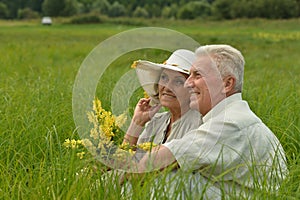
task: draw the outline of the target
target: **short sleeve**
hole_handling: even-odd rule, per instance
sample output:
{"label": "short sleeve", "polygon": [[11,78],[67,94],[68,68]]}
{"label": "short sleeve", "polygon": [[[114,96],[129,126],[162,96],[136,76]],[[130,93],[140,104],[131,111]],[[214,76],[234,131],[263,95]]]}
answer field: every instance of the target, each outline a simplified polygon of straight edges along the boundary
{"label": "short sleeve", "polygon": [[187,134],[181,139],[172,140],[164,145],[172,152],[178,163],[183,170],[194,170],[201,169],[209,165],[213,165],[217,164],[221,168],[225,167],[229,167],[229,165],[236,164],[241,159],[236,159],[239,157],[239,153],[232,149],[243,149],[246,145],[245,141],[242,136],[239,128],[236,124],[229,121],[223,120],[214,119],[207,122],[201,125],[198,129],[191,131]]}
{"label": "short sleeve", "polygon": [[201,168],[206,165],[207,165],[219,155],[220,148],[218,144],[221,139],[221,135],[219,129],[222,127],[217,127],[217,124],[213,124],[215,125],[214,129],[209,122],[205,124],[201,125],[198,129],[191,131],[185,135],[182,139],[176,139],[164,144],[172,153],[176,159],[178,163],[183,170],[193,170]]}

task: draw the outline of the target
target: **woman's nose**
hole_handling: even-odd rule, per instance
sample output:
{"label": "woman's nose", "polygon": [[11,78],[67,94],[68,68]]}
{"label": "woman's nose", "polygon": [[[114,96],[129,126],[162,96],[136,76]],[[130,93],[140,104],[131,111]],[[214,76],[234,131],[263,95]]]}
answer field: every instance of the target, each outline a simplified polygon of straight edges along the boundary
{"label": "woman's nose", "polygon": [[165,82],[161,82],[160,84],[162,88],[162,89],[167,90],[172,90],[172,82],[170,81],[163,81]]}
{"label": "woman's nose", "polygon": [[173,86],[171,81],[169,81],[165,83],[165,88],[169,90],[172,90]]}

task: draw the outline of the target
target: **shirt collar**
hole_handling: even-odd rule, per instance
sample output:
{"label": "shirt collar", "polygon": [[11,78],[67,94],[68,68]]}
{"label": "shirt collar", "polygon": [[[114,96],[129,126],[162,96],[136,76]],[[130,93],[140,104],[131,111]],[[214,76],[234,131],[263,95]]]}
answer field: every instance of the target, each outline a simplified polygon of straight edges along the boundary
{"label": "shirt collar", "polygon": [[237,93],[232,95],[228,97],[227,97],[220,102],[215,106],[204,116],[203,117],[203,121],[204,123],[208,121],[210,119],[217,115],[224,110],[225,110],[226,106],[227,106],[233,102],[240,100],[242,100],[242,96],[241,93]]}

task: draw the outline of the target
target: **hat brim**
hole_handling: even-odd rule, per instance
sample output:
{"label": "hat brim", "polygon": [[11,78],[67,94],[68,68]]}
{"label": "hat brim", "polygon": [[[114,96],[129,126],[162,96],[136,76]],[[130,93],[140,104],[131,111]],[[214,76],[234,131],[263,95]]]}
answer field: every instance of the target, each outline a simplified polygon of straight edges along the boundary
{"label": "hat brim", "polygon": [[135,67],[138,78],[141,85],[145,91],[150,97],[152,101],[152,104],[157,104],[159,103],[158,90],[158,84],[161,73],[163,69],[168,69],[186,74],[189,74],[189,72],[175,66],[164,64],[159,64],[144,60],[138,60],[140,61],[136,61],[136,65]]}
{"label": "hat brim", "polygon": [[149,61],[143,60],[138,60],[136,64],[136,68],[146,69],[147,71],[147,69],[152,70],[157,70],[155,71],[159,70],[161,72],[162,69],[169,69],[171,70],[180,72],[185,74],[189,74],[189,71],[185,70],[174,65],[165,64],[155,63]]}

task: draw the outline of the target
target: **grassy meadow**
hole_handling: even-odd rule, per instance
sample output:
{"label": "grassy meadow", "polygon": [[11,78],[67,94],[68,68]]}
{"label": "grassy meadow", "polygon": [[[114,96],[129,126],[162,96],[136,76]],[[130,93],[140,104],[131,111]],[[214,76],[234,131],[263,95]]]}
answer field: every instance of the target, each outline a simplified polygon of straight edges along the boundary
{"label": "grassy meadow", "polygon": [[[14,22],[0,21],[0,186],[0,199],[118,199],[122,198],[120,194],[121,188],[113,182],[98,181],[106,168],[92,158],[80,159],[76,156],[76,152],[65,148],[63,144],[66,138],[72,138],[79,139],[73,119],[72,108],[72,91],[75,78],[82,62],[94,47],[107,38],[123,31],[144,26],[152,26],[163,27],[175,30],[190,36],[201,44],[226,43],[238,48],[243,54],[246,60],[244,90],[243,96],[249,103],[254,112],[270,127],[280,140],[286,152],[290,174],[284,182],[276,195],[266,191],[258,191],[254,196],[258,199],[300,199],[300,100],[300,56],[300,19],[272,21],[268,20],[254,19],[255,20],[213,21],[165,21],[161,20],[143,21],[135,24],[114,22],[101,24],[79,25],[56,23],[52,26],[43,26],[36,22]],[[131,62],[138,59],[147,59],[159,62],[164,60],[170,54],[157,50],[141,50],[124,55],[111,64],[100,81],[101,85],[97,89],[97,94],[106,109],[110,110],[111,91],[120,76],[130,69]],[[150,175],[143,185],[137,185],[132,199],[149,199],[149,188],[153,180]],[[131,110],[137,101],[138,95],[131,97]],[[158,198],[164,199],[163,192],[158,187],[156,194]]]}

